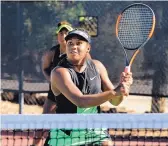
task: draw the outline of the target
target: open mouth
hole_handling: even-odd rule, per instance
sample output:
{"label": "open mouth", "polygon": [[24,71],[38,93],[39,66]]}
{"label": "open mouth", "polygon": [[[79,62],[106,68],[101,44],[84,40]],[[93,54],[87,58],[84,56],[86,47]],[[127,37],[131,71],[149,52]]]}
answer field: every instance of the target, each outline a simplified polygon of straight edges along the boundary
{"label": "open mouth", "polygon": [[74,54],[79,54],[75,51],[72,51],[69,53]]}

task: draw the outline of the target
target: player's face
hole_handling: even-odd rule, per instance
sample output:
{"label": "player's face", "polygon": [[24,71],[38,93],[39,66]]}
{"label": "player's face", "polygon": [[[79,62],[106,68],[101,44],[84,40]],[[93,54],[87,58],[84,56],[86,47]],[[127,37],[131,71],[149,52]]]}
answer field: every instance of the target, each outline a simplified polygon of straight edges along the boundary
{"label": "player's face", "polygon": [[57,38],[59,44],[66,44],[65,37],[67,36],[68,32],[68,30],[67,29],[63,29],[58,33]]}
{"label": "player's face", "polygon": [[80,61],[86,58],[86,57],[90,50],[90,44],[88,42],[81,40],[76,37],[73,37],[67,41],[66,50],[67,55],[70,60],[75,61]]}

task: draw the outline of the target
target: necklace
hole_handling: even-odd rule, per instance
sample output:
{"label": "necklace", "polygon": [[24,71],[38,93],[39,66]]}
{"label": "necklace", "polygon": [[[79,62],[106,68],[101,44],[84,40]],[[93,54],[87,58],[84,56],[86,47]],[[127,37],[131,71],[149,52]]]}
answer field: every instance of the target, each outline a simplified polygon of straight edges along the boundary
{"label": "necklace", "polygon": [[74,66],[83,66],[87,64],[85,60],[84,64],[73,64],[71,61],[67,60],[69,65]]}

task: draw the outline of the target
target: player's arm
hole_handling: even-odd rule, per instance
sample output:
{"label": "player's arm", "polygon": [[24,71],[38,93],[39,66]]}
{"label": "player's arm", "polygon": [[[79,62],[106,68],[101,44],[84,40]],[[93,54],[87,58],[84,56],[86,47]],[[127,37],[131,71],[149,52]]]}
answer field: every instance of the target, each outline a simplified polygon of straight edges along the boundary
{"label": "player's arm", "polygon": [[42,57],[42,71],[46,79],[50,82],[50,75],[51,71],[50,66],[53,60],[54,55],[55,51],[53,50],[49,50],[45,52]]}
{"label": "player's arm", "polygon": [[92,94],[84,95],[82,93],[73,82],[69,73],[67,69],[66,68],[56,67],[56,68],[52,70],[51,75],[51,88],[54,94],[57,95],[61,93],[70,101],[74,104],[79,107],[84,108],[95,106],[97,106],[107,101],[113,99],[111,98],[115,98],[116,92],[113,90],[108,91],[96,94]]}
{"label": "player's arm", "polygon": [[[123,83],[120,82],[119,86],[117,86],[114,90],[114,87],[112,83],[109,78],[107,71],[105,67],[101,62],[97,60],[93,60],[100,74],[101,80],[102,81],[103,91],[107,91],[111,90],[117,93],[116,94],[115,98],[112,98],[110,101],[110,103],[116,106],[120,104],[122,101],[125,94],[126,96],[129,92],[129,86],[130,86],[127,82],[125,83],[121,82]],[[122,87],[123,89],[123,86],[126,93],[122,94],[124,93],[120,91],[123,90]],[[125,79],[125,75],[124,77],[123,75],[123,79]],[[127,78],[129,78],[128,76]],[[125,81],[127,80],[123,80]]]}

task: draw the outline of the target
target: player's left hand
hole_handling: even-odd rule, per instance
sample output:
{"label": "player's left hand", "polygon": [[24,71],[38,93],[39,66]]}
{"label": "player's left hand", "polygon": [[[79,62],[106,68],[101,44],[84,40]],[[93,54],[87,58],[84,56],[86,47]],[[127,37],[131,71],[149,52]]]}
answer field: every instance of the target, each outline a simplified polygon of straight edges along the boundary
{"label": "player's left hand", "polygon": [[122,95],[127,96],[128,96],[130,91],[130,87],[132,84],[133,83],[132,72],[122,72],[120,80],[120,87],[121,85],[120,90],[122,94]]}
{"label": "player's left hand", "polygon": [[128,85],[132,85],[133,81],[132,72],[122,72],[120,79],[120,83],[124,83]]}

